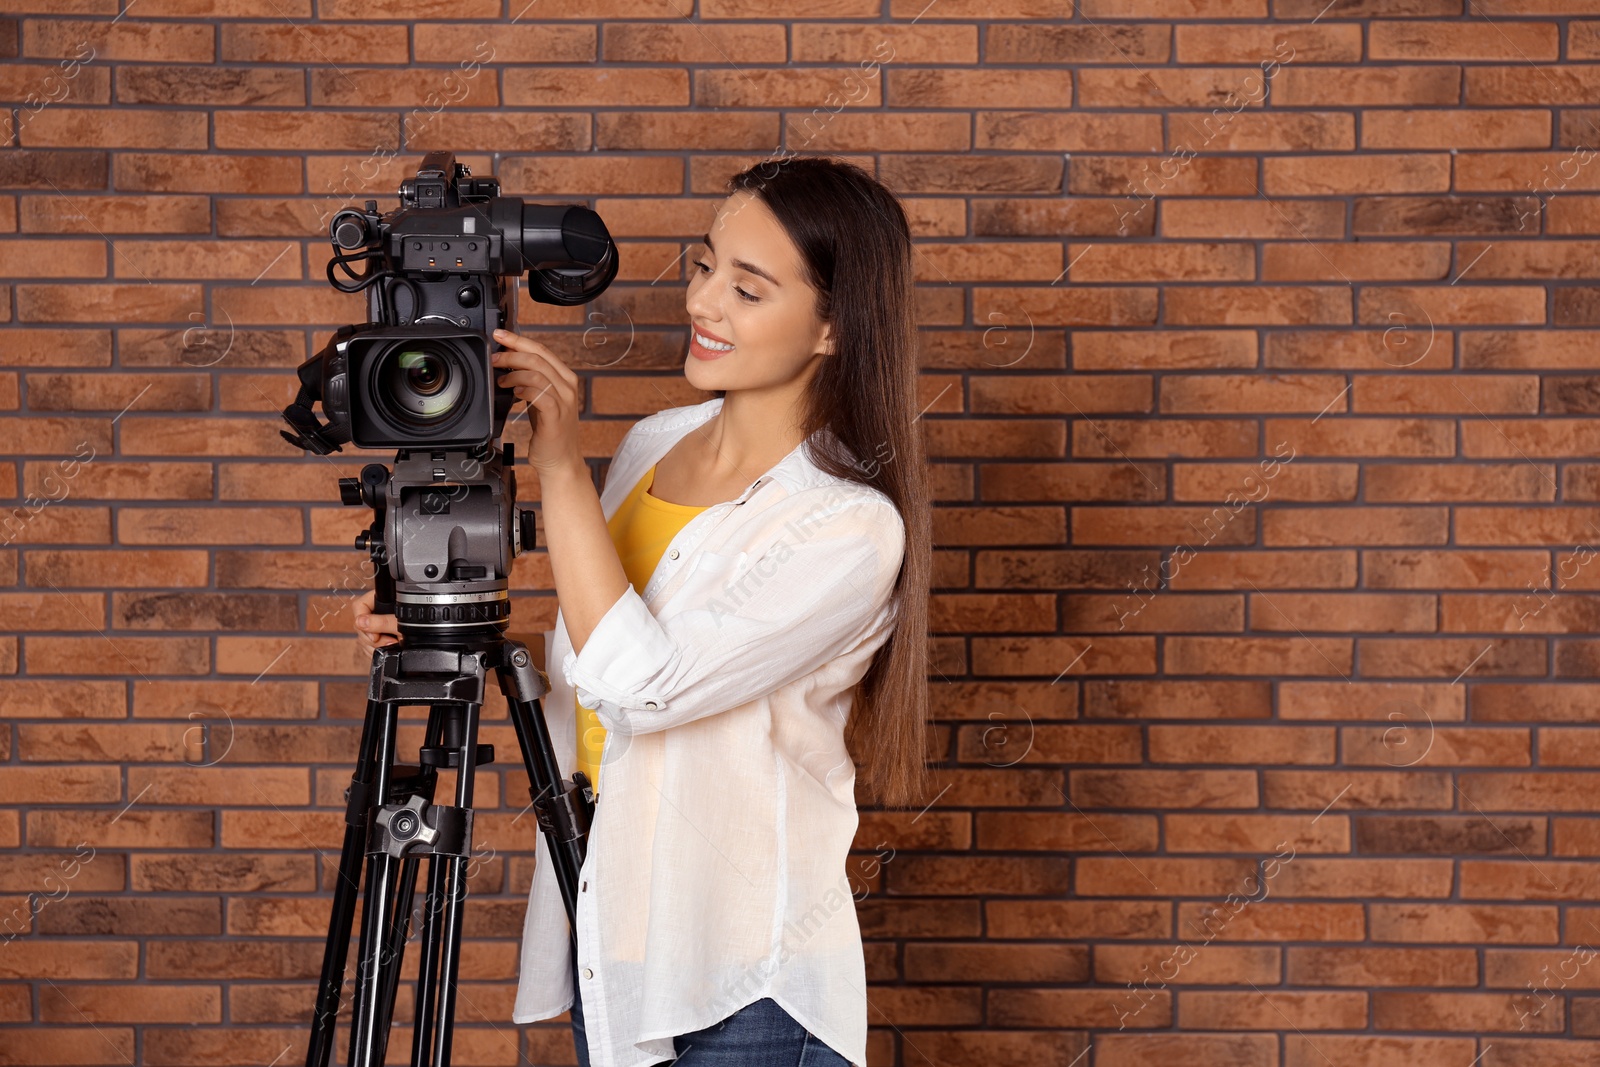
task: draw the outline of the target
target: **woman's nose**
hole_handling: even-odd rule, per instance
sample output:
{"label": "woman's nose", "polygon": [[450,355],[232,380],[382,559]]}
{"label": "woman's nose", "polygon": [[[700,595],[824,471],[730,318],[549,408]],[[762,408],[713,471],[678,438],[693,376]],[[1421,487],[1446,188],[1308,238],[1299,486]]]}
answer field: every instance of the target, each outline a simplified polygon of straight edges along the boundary
{"label": "woman's nose", "polygon": [[709,321],[721,319],[714,302],[710,300],[707,294],[710,287],[703,284],[698,285],[691,285],[686,294],[686,309],[691,317]]}

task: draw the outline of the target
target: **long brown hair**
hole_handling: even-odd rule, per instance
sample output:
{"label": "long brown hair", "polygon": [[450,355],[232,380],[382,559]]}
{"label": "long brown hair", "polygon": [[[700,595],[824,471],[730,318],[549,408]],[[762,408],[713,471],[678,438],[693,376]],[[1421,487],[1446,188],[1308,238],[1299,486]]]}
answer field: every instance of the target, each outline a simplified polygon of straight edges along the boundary
{"label": "long brown hair", "polygon": [[728,192],[746,191],[759,197],[795,243],[818,302],[818,317],[832,325],[832,353],[822,361],[805,394],[802,421],[813,462],[833,475],[875,487],[890,497],[902,516],[906,534],[904,556],[893,595],[897,603],[896,627],[858,686],[845,738],[870,796],[887,806],[921,805],[928,785],[926,759],[928,594],[931,577],[931,506],[917,396],[918,356],[911,236],[905,212],[893,193],[855,164],[824,157],[790,157],[759,162],[728,179]]}

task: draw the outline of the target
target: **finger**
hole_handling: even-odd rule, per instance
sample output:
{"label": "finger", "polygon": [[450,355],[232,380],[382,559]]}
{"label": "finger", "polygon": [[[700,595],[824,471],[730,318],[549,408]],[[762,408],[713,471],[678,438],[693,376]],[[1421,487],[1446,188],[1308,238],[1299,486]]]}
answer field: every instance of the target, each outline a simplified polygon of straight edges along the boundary
{"label": "finger", "polygon": [[519,377],[507,383],[513,387],[513,394],[519,400],[525,401],[539,410],[548,411],[558,416],[568,409],[577,409],[578,402],[575,388],[552,382],[547,376],[532,371],[518,372]]}
{"label": "finger", "polygon": [[557,358],[546,350],[535,351],[509,351],[495,354],[494,368],[500,372],[522,371],[542,373],[554,379],[558,378],[575,386],[577,381],[576,375]]}
{"label": "finger", "polygon": [[[557,384],[547,375],[537,370],[513,371],[501,376],[499,383],[511,387],[514,394],[520,399],[530,400],[539,395],[555,390],[559,391]],[[563,399],[567,399],[566,394],[561,392]]]}
{"label": "finger", "polygon": [[542,357],[546,364],[547,372],[553,372],[555,376],[575,387],[578,380],[577,376],[560,356],[547,347],[540,345],[535,349],[536,354]]}
{"label": "finger", "polygon": [[496,366],[512,366],[534,369],[546,368],[550,372],[575,384],[578,377],[555,352],[537,341],[511,333],[501,340],[507,351],[495,354],[501,358]]}
{"label": "finger", "polygon": [[370,656],[378,647],[388,647],[400,642],[401,638],[391,635],[384,635],[375,640],[363,637],[358,641],[361,646]]}

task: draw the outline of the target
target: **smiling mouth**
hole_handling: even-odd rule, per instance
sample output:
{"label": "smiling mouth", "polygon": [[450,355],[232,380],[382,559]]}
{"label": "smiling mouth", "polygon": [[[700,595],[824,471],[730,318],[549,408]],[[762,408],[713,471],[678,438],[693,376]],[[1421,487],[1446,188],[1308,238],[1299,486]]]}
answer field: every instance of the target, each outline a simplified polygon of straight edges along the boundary
{"label": "smiling mouth", "polygon": [[717,340],[706,335],[697,330],[692,330],[692,336],[696,342],[709,351],[722,352],[731,351],[734,346],[730,343]]}
{"label": "smiling mouth", "polygon": [[714,361],[730,353],[734,348],[726,348],[712,347],[704,337],[696,330],[692,330],[689,348],[689,354],[694,358],[701,361]]}

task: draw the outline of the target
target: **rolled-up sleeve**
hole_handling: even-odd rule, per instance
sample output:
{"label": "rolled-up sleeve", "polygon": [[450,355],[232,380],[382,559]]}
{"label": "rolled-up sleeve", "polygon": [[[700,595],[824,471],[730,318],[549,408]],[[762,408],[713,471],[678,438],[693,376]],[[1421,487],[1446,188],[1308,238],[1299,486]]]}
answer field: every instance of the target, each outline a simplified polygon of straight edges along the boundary
{"label": "rolled-up sleeve", "polygon": [[733,555],[702,553],[689,564],[694,568],[657,618],[630,584],[602,617],[579,652],[566,654],[561,667],[581,703],[595,710],[605,727],[627,733],[649,733],[729,710],[805,677],[864,639],[891,601],[904,552],[904,523],[889,497],[811,488],[778,504],[758,539]]}

